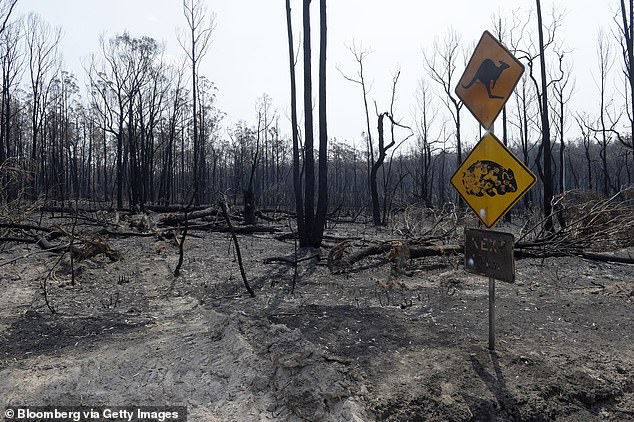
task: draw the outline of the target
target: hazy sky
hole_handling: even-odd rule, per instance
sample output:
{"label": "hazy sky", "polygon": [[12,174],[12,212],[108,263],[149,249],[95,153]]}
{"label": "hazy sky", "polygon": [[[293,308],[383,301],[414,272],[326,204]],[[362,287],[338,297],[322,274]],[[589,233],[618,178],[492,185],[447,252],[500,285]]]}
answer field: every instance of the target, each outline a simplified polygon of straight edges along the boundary
{"label": "hazy sky", "polygon": [[[347,48],[353,40],[373,50],[365,63],[366,79],[372,83],[371,101],[376,100],[380,110],[389,108],[392,73],[398,66],[402,71],[397,91],[396,115],[410,125],[418,80],[426,75],[423,63],[423,50],[430,53],[435,39],[442,39],[451,28],[457,31],[469,55],[484,30],[491,29],[492,16],[498,12],[510,17],[514,13],[523,17],[533,10],[535,1],[458,0],[438,1],[404,0],[329,0],[328,5],[328,114],[329,136],[360,143],[365,124],[360,87],[344,80],[336,68],[354,76],[357,66]],[[255,125],[255,104],[258,97],[267,92],[280,114],[283,133],[289,133],[289,86],[286,27],[284,0],[206,0],[207,9],[217,15],[213,42],[201,68],[202,73],[219,87],[217,106],[228,114],[223,125],[227,128],[241,118]],[[50,23],[63,27],[62,51],[66,66],[84,80],[81,63],[86,61],[90,53],[98,51],[98,37],[102,33],[109,37],[127,30],[134,36],[148,35],[165,42],[167,54],[177,57],[182,53],[176,38],[176,28],[186,27],[181,0],[18,0],[17,15],[34,11]],[[593,77],[597,73],[596,44],[599,27],[610,34],[615,28],[613,17],[618,7],[618,0],[542,0],[542,10],[548,23],[553,6],[565,13],[559,39],[569,53],[576,84],[572,107],[595,114],[597,89]],[[469,111],[463,108],[464,138],[472,144],[478,137],[477,127]],[[301,38],[301,1],[292,0],[296,46]],[[615,44],[615,71],[620,71],[621,61]],[[319,1],[314,0],[311,11],[317,19]],[[312,33],[314,42],[318,41],[318,26],[315,22]],[[317,65],[318,51],[315,45],[312,64]],[[457,78],[463,73],[463,63],[458,65]],[[300,66],[297,73],[298,85],[302,83]],[[622,101],[617,93],[614,101]],[[316,96],[316,78],[313,82]]]}

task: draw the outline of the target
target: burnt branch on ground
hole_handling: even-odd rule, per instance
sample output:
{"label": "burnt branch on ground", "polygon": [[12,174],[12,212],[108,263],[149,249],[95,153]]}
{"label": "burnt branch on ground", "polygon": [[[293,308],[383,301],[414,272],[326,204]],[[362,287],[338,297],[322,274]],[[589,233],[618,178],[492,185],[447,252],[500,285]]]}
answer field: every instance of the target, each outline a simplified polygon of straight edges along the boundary
{"label": "burnt branch on ground", "polygon": [[184,253],[184,245],[187,234],[189,223],[190,214],[189,209],[192,205],[196,195],[195,193],[192,193],[191,198],[187,206],[184,211],[184,226],[180,242],[179,243],[179,259],[176,267],[174,271],[174,277],[178,277],[183,263]]}
{"label": "burnt branch on ground", "polygon": [[621,257],[598,252],[614,251],[634,246],[634,200],[624,199],[621,191],[610,198],[602,198],[594,194],[582,191],[569,191],[554,198],[552,218],[559,223],[553,233],[543,231],[543,223],[546,218],[536,222],[530,227],[525,227],[515,244],[516,256],[537,258],[565,256],[580,256],[586,259],[626,263],[634,263],[633,257]]}
{"label": "burnt branch on ground", "polygon": [[235,230],[233,228],[229,214],[228,207],[226,199],[223,194],[221,198],[220,203],[221,209],[223,214],[234,244],[238,262],[242,278],[246,289],[251,297],[255,297],[255,293],[251,288],[249,284],[243,264],[241,252]]}

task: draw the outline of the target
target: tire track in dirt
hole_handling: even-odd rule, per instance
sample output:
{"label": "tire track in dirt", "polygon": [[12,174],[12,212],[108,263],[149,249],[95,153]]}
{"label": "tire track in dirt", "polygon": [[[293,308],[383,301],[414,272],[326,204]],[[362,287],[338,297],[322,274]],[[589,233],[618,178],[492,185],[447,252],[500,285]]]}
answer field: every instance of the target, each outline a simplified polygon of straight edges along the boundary
{"label": "tire track in dirt", "polygon": [[343,420],[355,420],[355,402],[349,399],[353,394],[347,368],[343,364],[325,360],[320,350],[302,338],[300,331],[262,321],[252,321],[242,315],[227,315],[198,308],[193,298],[173,298],[164,303],[164,309],[173,309],[173,315],[158,319],[144,327],[127,331],[119,331],[99,341],[50,350],[0,369],[0,395],[7,405],[186,405],[193,420],[243,421],[248,420],[323,420],[333,414],[346,415]]}

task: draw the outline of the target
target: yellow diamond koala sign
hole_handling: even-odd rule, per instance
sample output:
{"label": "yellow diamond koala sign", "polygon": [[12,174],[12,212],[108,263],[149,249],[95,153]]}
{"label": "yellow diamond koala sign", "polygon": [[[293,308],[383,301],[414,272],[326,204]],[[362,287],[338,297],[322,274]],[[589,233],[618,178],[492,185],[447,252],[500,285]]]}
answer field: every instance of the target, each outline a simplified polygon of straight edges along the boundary
{"label": "yellow diamond koala sign", "polygon": [[480,219],[487,228],[493,228],[500,220],[536,182],[536,177],[525,165],[522,161],[517,158],[492,134],[488,132],[472,150],[451,178],[451,183],[459,194]]}

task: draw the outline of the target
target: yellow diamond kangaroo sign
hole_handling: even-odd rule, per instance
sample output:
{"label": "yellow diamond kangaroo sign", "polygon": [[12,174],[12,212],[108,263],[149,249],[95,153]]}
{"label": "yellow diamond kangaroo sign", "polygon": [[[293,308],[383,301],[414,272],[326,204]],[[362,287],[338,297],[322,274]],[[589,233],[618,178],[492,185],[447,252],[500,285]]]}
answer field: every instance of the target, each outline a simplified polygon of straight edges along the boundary
{"label": "yellow diamond kangaroo sign", "polygon": [[488,229],[495,226],[498,222],[536,182],[536,177],[525,165],[522,161],[517,158],[492,134],[488,133],[476,145],[451,178],[451,183],[465,201],[481,220]]}
{"label": "yellow diamond kangaroo sign", "polygon": [[489,129],[509,98],[524,71],[524,65],[510,53],[496,38],[487,31],[485,31],[476,47],[468,64],[455,90],[456,94],[485,129]]}

